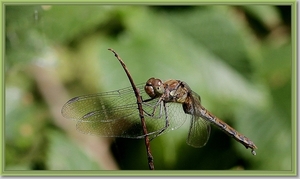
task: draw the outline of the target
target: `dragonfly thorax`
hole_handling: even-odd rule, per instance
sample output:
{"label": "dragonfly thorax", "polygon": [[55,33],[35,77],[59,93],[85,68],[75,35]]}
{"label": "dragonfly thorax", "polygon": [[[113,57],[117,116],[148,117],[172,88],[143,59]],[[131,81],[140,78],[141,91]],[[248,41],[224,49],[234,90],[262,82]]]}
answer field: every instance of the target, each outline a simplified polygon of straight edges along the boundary
{"label": "dragonfly thorax", "polygon": [[186,84],[181,81],[177,80],[169,80],[165,82],[164,83],[165,91],[169,93],[165,96],[168,96],[168,99],[164,99],[167,100],[170,102],[185,103],[187,99],[189,92],[189,87],[185,85]]}

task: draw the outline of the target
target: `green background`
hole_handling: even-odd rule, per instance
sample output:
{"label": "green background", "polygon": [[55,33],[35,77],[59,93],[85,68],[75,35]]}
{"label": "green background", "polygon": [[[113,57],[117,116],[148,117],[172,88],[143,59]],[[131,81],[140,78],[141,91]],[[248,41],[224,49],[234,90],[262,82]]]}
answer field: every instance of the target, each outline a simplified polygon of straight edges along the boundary
{"label": "green background", "polygon": [[4,75],[5,83],[4,148],[4,171],[11,172],[17,171],[21,173],[30,170],[57,170],[62,171],[85,170],[148,170],[146,151],[143,140],[134,139],[108,138],[81,134],[76,128],[76,122],[63,118],[60,113],[61,107],[71,97],[114,90],[130,86],[127,78],[122,68],[108,48],[113,48],[123,59],[136,83],[144,83],[150,76],[164,80],[179,79],[186,82],[202,99],[202,105],[214,114],[254,141],[258,148],[255,157],[243,146],[213,126],[210,138],[205,148],[196,149],[186,144],[189,121],[179,129],[160,136],[151,142],[151,147],[156,170],[199,170],[199,172],[207,170],[233,170],[242,175],[241,170],[268,171],[270,175],[276,171],[293,171],[295,166],[295,129],[295,117],[292,111],[293,81],[295,74],[292,47],[292,5],[234,5],[158,6],[124,5],[79,5],[5,5],[5,48]]}

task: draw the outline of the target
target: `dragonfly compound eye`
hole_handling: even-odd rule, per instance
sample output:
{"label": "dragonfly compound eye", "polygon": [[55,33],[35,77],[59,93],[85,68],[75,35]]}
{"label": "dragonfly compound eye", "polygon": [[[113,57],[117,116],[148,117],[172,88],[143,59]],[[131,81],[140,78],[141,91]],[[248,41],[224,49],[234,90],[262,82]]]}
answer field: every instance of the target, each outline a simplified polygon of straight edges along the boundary
{"label": "dragonfly compound eye", "polygon": [[155,98],[161,96],[164,92],[164,87],[162,81],[160,79],[150,78],[146,83],[145,88],[144,86],[145,91],[151,98]]}

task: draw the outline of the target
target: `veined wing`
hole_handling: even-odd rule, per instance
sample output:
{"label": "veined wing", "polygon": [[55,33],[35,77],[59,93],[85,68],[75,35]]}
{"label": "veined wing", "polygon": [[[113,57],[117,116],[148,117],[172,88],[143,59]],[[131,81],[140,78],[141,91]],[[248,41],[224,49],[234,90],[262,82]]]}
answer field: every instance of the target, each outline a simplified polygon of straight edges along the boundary
{"label": "veined wing", "polygon": [[[86,95],[73,98],[64,105],[62,109],[62,115],[67,118],[72,119],[77,121],[77,129],[84,133],[98,135],[106,137],[142,138],[144,135],[139,114],[137,107],[137,101],[131,86],[120,90],[90,95]],[[161,130],[165,126],[166,114],[168,115],[170,122],[170,127],[165,132],[175,129],[181,126],[189,116],[179,111],[182,110],[182,105],[178,104],[167,104],[167,113],[163,111],[162,104],[157,104],[158,99],[154,99],[143,104],[144,114],[148,132],[150,136],[155,134]],[[149,99],[148,95],[144,91],[144,85],[137,85],[143,100],[144,99]],[[152,116],[153,110],[155,112]]]}
{"label": "veined wing", "polygon": [[205,146],[209,138],[211,129],[210,124],[209,122],[201,118],[200,112],[202,109],[201,103],[201,99],[199,95],[192,91],[191,94],[191,101],[193,104],[192,111],[189,112],[191,112],[193,116],[191,120],[191,123],[187,140],[187,143],[192,146],[195,147],[199,148]]}
{"label": "veined wing", "polygon": [[[113,91],[95,94],[79,96],[80,97],[75,97],[71,99],[63,106],[62,110],[62,114],[65,118],[72,119],[78,121],[82,120],[86,121],[86,118],[90,115],[95,115],[97,111],[104,113],[98,114],[101,120],[105,121],[114,120],[119,117],[119,115],[124,112],[128,115],[132,112],[127,110],[132,107],[136,104],[136,99],[133,92],[131,87],[127,87],[122,89]],[[142,89],[142,85],[139,85],[137,88]],[[85,119],[83,117],[86,115]]]}
{"label": "veined wing", "polygon": [[[62,109],[62,115],[67,118],[72,119],[77,121],[77,129],[84,133],[97,135],[109,137],[122,137],[137,138],[143,136],[142,130],[137,131],[131,130],[141,126],[140,124],[140,120],[137,108],[137,101],[131,86],[126,88],[109,92],[81,96],[73,98],[64,105]],[[141,84],[136,87],[143,93],[143,85]],[[129,130],[132,133],[128,133]]]}
{"label": "veined wing", "polygon": [[197,116],[193,116],[191,123],[187,140],[187,143],[192,146],[198,148],[205,146],[209,138],[211,128],[209,122],[208,122]]}
{"label": "veined wing", "polygon": [[[164,110],[163,103],[160,104],[157,108],[153,118],[149,118],[148,115],[146,118],[147,128],[149,125],[150,131],[156,131],[152,136],[156,137],[162,134],[164,134],[173,130],[175,130],[182,126],[186,121],[187,119],[191,119],[193,117],[190,115],[185,113],[183,110],[182,104],[178,103],[174,103],[173,102],[169,103],[166,103],[166,110]],[[144,110],[146,109],[147,113],[151,111],[154,108],[146,108],[144,106],[146,105],[143,105]],[[162,132],[161,131],[165,126],[166,128],[166,120],[168,120],[169,124],[167,128]],[[161,132],[162,133],[157,133],[157,132]]]}

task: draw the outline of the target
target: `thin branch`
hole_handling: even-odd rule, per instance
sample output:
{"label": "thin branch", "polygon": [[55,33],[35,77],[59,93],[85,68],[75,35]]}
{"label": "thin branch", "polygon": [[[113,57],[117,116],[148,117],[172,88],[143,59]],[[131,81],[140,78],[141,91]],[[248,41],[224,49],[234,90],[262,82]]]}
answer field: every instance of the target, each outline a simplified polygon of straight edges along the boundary
{"label": "thin branch", "polygon": [[123,61],[116,52],[112,49],[107,49],[114,53],[115,57],[118,59],[122,66],[125,71],[128,78],[134,91],[135,95],[137,99],[137,103],[140,117],[143,129],[143,130],[145,137],[145,142],[147,153],[148,159],[148,163],[150,170],[154,170],[153,156],[152,156],[150,148],[150,141],[148,135],[148,133],[144,117],[142,105],[142,101],[141,97],[139,93],[139,89],[137,89],[131,76],[124,62]]}

